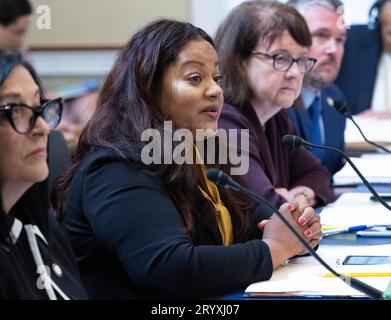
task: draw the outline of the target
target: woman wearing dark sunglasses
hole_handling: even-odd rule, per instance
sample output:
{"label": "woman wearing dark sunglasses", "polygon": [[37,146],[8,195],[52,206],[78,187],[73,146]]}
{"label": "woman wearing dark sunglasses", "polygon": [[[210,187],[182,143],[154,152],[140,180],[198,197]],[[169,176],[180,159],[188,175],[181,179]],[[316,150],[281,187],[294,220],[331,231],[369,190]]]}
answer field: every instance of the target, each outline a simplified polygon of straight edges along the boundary
{"label": "woman wearing dark sunglasses", "polygon": [[0,53],[0,201],[0,299],[86,299],[86,294],[81,283],[72,250],[53,218],[49,214],[47,178],[48,174],[47,155],[47,143],[49,131],[57,126],[61,119],[62,103],[61,98],[49,101],[43,100],[42,87],[33,69],[17,55]]}

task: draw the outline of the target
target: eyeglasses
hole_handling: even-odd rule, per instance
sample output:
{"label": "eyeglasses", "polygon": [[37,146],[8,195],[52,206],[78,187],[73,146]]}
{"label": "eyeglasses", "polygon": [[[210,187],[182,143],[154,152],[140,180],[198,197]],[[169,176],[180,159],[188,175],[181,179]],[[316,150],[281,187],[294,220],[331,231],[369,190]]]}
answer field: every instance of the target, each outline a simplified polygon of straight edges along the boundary
{"label": "eyeglasses", "polygon": [[26,134],[30,132],[34,127],[36,123],[38,117],[41,116],[49,126],[50,130],[56,128],[59,123],[61,119],[62,112],[63,106],[62,102],[62,98],[58,98],[53,100],[44,100],[42,104],[38,107],[32,107],[24,104],[16,103],[12,103],[0,106],[0,111],[4,111],[7,118],[10,123],[16,132],[20,134]]}
{"label": "eyeglasses", "polygon": [[275,70],[280,71],[286,71],[290,69],[292,65],[296,62],[298,66],[300,72],[304,74],[310,72],[316,63],[317,59],[311,57],[303,56],[296,59],[292,57],[287,55],[278,54],[274,54],[265,53],[257,51],[252,51],[252,54],[263,56],[273,60],[273,66]]}

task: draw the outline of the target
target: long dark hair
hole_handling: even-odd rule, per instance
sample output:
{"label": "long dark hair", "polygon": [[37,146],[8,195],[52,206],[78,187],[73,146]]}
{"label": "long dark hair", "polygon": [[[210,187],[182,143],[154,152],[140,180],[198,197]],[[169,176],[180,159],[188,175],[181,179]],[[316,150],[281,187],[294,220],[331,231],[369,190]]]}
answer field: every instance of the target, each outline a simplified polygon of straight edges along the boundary
{"label": "long dark hair", "polygon": [[290,6],[275,1],[259,0],[245,2],[235,7],[221,24],[218,29],[216,34],[215,41],[218,52],[222,77],[222,84],[226,100],[236,106],[240,108],[249,102],[251,96],[251,92],[246,80],[245,74],[242,65],[250,56],[260,40],[266,46],[271,46],[275,39],[282,35],[286,29],[294,40],[302,46],[309,47],[313,44],[310,32],[306,22],[297,10]]}
{"label": "long dark hair", "polygon": [[[55,183],[52,203],[60,219],[63,213],[64,205],[72,178],[79,166],[92,150],[104,148],[110,150],[115,157],[130,162],[133,166],[150,171],[159,176],[165,185],[183,218],[186,228],[192,234],[193,230],[193,210],[195,205],[194,191],[198,189],[200,182],[199,170],[196,165],[163,165],[145,166],[141,160],[141,150],[147,144],[140,139],[143,131],[151,128],[159,130],[163,136],[163,122],[165,118],[160,109],[158,99],[163,75],[165,71],[175,60],[182,49],[192,40],[204,40],[214,46],[213,41],[204,31],[188,23],[165,19],[161,19],[150,23],[135,34],[120,53],[113,67],[104,84],[98,100],[96,111],[82,132],[74,157],[74,163]],[[240,214],[240,230],[235,236],[235,240],[241,240],[248,227],[245,217],[245,210],[241,210],[241,200],[234,201],[231,193],[221,190],[222,200]]]}

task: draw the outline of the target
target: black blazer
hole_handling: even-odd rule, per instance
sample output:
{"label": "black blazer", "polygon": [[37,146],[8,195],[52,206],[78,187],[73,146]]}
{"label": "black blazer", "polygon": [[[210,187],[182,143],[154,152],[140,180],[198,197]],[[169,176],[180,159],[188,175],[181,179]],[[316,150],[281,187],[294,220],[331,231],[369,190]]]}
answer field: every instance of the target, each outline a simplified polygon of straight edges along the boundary
{"label": "black blazer", "polygon": [[[197,201],[195,225],[196,236],[193,240],[185,229],[181,216],[161,180],[145,171],[136,170],[128,163],[114,158],[108,151],[100,150],[89,155],[80,166],[73,178],[65,205],[63,219],[61,225],[67,235],[76,254],[82,278],[91,298],[106,299],[151,298],[179,298],[210,297],[244,287],[253,282],[269,279],[272,273],[272,263],[268,246],[253,234],[248,236],[254,239],[245,243],[223,247],[215,216],[195,190]],[[254,216],[256,222],[271,214],[260,209]],[[231,214],[235,230],[235,214]]]}
{"label": "black blazer", "polygon": [[[21,200],[13,207],[8,215],[0,212],[1,237],[0,242],[0,299],[45,300],[49,298],[42,284],[42,279],[37,272],[37,267],[32,254],[24,225],[34,225],[40,232],[41,236],[36,235],[37,244],[44,264],[49,272],[51,277],[56,284],[69,299],[88,299],[87,295],[82,285],[74,254],[64,234],[52,216],[47,213],[44,197],[47,201],[47,186],[44,187],[44,194],[36,190],[46,182],[34,186],[24,194]],[[26,206],[29,199],[36,199],[34,204]],[[62,295],[55,291],[57,299],[62,299]]]}
{"label": "black blazer", "polygon": [[369,30],[366,25],[353,25],[347,31],[347,40],[345,46],[345,51],[343,60],[339,74],[335,82],[345,95],[349,106],[353,114],[359,113],[371,107],[374,88],[377,74],[377,70],[382,51],[381,39],[379,33]]}

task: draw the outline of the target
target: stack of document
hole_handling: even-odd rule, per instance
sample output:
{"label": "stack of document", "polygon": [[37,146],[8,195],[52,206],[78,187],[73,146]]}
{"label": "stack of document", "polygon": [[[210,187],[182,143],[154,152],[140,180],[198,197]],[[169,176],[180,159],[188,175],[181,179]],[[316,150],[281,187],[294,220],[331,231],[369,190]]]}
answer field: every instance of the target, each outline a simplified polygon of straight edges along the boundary
{"label": "stack of document", "polygon": [[[378,156],[363,156],[359,158],[350,158],[366,179],[371,183],[391,183],[391,155],[380,155]],[[334,184],[336,186],[354,185],[362,183],[361,179],[359,178],[357,174],[347,162],[344,167],[338,172],[333,176]]]}
{"label": "stack of document", "polygon": [[391,211],[385,208],[379,203],[370,200],[371,193],[343,193],[336,202],[327,206],[322,210],[320,215],[322,226],[333,225],[344,225],[348,226],[365,225],[391,225]]}
{"label": "stack of document", "polygon": [[[391,144],[391,119],[379,119],[367,117],[358,116],[354,116],[354,119],[361,129],[365,134],[368,140],[376,142],[384,145]],[[346,145],[362,144],[367,144],[362,137],[357,129],[351,121],[347,121],[346,125],[345,134],[344,133]]]}
{"label": "stack of document", "polygon": [[[245,291],[245,296],[252,297],[294,296],[341,297],[364,297],[364,294],[352,288],[336,277],[330,277],[328,271],[322,266],[312,257],[301,257],[292,260],[287,264],[275,270],[271,279],[267,281],[258,282],[250,285]],[[328,246],[324,245],[319,248],[318,253],[323,259],[335,268],[338,272],[355,275],[355,277],[381,291],[385,291],[391,279],[391,265],[382,265],[348,266],[339,264],[344,260],[347,255],[380,255],[386,252],[391,253],[391,245],[371,246]]]}

